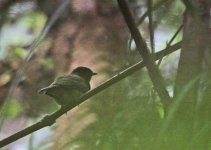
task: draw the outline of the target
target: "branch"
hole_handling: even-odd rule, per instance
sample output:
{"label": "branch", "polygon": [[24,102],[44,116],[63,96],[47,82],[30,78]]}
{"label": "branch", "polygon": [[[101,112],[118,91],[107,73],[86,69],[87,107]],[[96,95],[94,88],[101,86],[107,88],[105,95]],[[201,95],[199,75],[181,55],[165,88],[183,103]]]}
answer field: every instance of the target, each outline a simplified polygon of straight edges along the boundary
{"label": "branch", "polygon": [[148,70],[149,75],[155,88],[158,94],[161,99],[162,104],[163,102],[164,110],[168,112],[169,106],[172,102],[167,90],[166,90],[163,77],[162,77],[160,72],[153,59],[152,55],[150,55],[149,51],[146,44],[139,31],[136,25],[132,15],[130,11],[127,3],[126,0],[117,0],[120,8],[122,12],[124,18],[126,22],[136,44],[137,49],[141,55],[143,59],[143,60],[146,64],[146,66]]}
{"label": "branch", "polygon": [[154,34],[153,19],[152,4],[153,3],[152,0],[147,0],[148,10],[149,14],[148,12],[148,18],[149,22],[148,27],[150,34],[150,39],[151,51],[154,55]]}
{"label": "branch", "polygon": [[[181,25],[180,26],[174,34],[170,40],[167,44],[166,47],[169,47],[177,36],[182,29],[183,28],[183,24]],[[163,57],[160,59],[159,60],[157,64],[159,67],[162,61]]]}
{"label": "branch", "polygon": [[[19,139],[36,131],[42,128],[53,125],[58,117],[59,117],[66,113],[71,109],[75,107],[76,106],[70,105],[66,105],[57,111],[53,113],[50,115],[45,116],[41,121],[16,133],[0,141],[0,148],[5,146]],[[106,89],[107,88],[116,83],[132,74],[142,68],[145,67],[145,63],[141,61],[134,65],[121,72],[113,77],[106,81],[96,88],[88,92],[82,96],[79,100],[77,105],[78,105],[86,100],[91,97]],[[155,59],[157,60],[164,56],[165,56],[181,48],[181,41],[178,43],[168,47],[166,49],[162,50],[159,52],[155,53]]]}

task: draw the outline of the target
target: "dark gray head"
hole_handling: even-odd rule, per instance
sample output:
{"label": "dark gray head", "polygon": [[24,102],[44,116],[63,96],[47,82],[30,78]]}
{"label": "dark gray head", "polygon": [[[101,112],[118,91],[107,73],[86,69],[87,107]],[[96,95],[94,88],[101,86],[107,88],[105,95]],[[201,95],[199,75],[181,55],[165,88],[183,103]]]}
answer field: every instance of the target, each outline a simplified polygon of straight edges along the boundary
{"label": "dark gray head", "polygon": [[86,80],[88,82],[90,82],[92,76],[98,74],[96,73],[95,73],[90,69],[86,67],[78,67],[74,69],[71,73],[72,74],[76,74],[80,76]]}

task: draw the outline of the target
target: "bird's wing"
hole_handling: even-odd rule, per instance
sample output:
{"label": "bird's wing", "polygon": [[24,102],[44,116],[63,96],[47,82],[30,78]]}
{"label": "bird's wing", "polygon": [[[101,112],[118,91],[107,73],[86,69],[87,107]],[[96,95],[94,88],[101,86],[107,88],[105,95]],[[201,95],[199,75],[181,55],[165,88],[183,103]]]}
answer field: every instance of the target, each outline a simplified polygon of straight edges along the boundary
{"label": "bird's wing", "polygon": [[72,74],[70,75],[63,76],[56,78],[56,80],[54,82],[47,87],[43,88],[38,92],[41,93],[45,93],[56,90],[61,90],[66,89],[71,90],[75,90],[79,91],[83,93],[89,90],[90,88],[89,82],[88,84],[84,79],[77,75],[72,75]]}
{"label": "bird's wing", "polygon": [[79,90],[77,91],[85,92],[89,90],[90,88],[89,83],[88,83],[81,77],[80,76],[71,74],[72,75],[69,75],[57,78],[55,81],[55,82],[52,83],[53,86],[66,88],[70,90],[72,89],[73,90]]}

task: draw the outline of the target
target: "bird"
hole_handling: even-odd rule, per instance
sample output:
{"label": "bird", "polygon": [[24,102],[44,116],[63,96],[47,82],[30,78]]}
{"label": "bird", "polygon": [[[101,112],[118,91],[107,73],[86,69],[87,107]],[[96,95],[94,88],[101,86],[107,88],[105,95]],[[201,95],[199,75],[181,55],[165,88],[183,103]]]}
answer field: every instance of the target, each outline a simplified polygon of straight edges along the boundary
{"label": "bird", "polygon": [[53,98],[59,105],[64,106],[70,103],[72,104],[70,105],[77,105],[77,99],[83,94],[90,90],[90,81],[92,77],[93,76],[97,74],[98,73],[93,72],[91,69],[86,67],[81,66],[76,68],[69,74],[64,76],[57,77],[50,85],[39,90],[38,93],[43,94],[45,94]]}

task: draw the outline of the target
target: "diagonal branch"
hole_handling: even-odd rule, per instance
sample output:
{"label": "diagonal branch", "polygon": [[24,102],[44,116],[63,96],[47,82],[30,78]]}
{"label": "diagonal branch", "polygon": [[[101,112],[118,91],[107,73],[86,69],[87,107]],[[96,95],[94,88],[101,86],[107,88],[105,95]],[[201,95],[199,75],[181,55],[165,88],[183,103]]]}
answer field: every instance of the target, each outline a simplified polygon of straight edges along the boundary
{"label": "diagonal branch", "polygon": [[[50,115],[48,115],[41,120],[40,122],[36,123],[31,126],[24,129],[4,139],[0,141],[0,148],[5,146],[17,140],[34,132],[45,127],[53,125],[58,117],[59,117],[66,113],[71,109],[75,107],[76,106],[70,105],[69,105],[62,107],[62,108],[55,112]],[[88,92],[82,96],[79,100],[77,105],[78,105],[86,100],[91,97],[95,95],[104,90],[112,85],[125,78],[142,68],[145,67],[145,62],[143,62],[141,61],[134,65],[121,72],[105,82],[96,88]],[[155,53],[155,59],[157,60],[164,56],[165,56],[181,48],[181,42],[178,42],[178,43],[168,47],[165,49],[159,52]]]}
{"label": "diagonal branch", "polygon": [[137,49],[141,55],[143,59],[143,60],[146,64],[146,66],[148,70],[149,75],[151,79],[156,91],[157,91],[162,103],[163,103],[164,109],[166,111],[168,111],[169,106],[172,101],[165,87],[164,80],[159,71],[159,70],[154,61],[152,55],[150,55],[149,51],[146,44],[139,31],[136,25],[130,10],[126,1],[127,0],[117,0],[125,20],[136,44]]}
{"label": "diagonal branch", "polygon": [[[169,47],[177,36],[182,29],[183,28],[183,24],[179,26],[179,27],[174,34],[170,40],[167,44],[166,47]],[[163,57],[162,56],[160,60],[159,58],[159,62],[158,60],[157,66],[161,66],[160,65],[162,61]]]}
{"label": "diagonal branch", "polygon": [[181,24],[172,37],[168,43],[167,46],[171,45],[174,40],[182,29],[183,28],[183,24]]}

